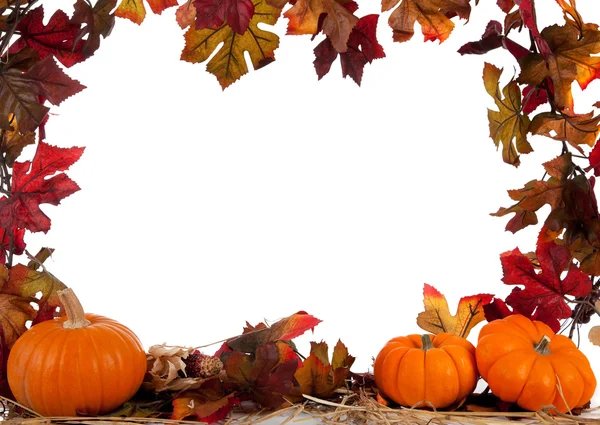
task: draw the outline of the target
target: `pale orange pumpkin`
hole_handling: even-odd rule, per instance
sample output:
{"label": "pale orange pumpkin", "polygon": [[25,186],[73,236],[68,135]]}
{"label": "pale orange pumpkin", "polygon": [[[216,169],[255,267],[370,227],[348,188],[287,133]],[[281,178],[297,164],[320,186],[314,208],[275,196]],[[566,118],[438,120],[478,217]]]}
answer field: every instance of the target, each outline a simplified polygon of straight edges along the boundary
{"label": "pale orange pumpkin", "polygon": [[580,351],[572,340],[562,335],[557,335],[543,322],[531,320],[521,315],[512,315],[502,319],[493,321],[485,325],[480,332],[476,353],[477,365],[483,379],[486,380],[492,392],[502,400],[517,404],[524,409],[536,411],[547,405],[553,405],[561,412],[566,412],[570,409],[581,406],[590,401],[596,387],[596,379],[586,356]]}
{"label": "pale orange pumpkin", "polygon": [[103,414],[118,407],[133,396],[141,386],[146,370],[146,354],[137,336],[129,329],[116,321],[95,314],[86,314],[72,290],[68,289],[58,292],[67,316],[37,324],[23,334],[15,343],[10,352],[7,365],[7,377],[11,391],[18,402],[45,416],[74,416],[78,413],[93,415]]}
{"label": "pale orange pumpkin", "polygon": [[437,335],[412,335],[397,337],[389,341],[380,352],[375,360],[374,369],[375,382],[382,395],[404,406],[432,406],[436,408],[446,407],[463,399],[475,389],[478,378],[475,359],[475,347],[466,339],[447,333],[441,333]]}

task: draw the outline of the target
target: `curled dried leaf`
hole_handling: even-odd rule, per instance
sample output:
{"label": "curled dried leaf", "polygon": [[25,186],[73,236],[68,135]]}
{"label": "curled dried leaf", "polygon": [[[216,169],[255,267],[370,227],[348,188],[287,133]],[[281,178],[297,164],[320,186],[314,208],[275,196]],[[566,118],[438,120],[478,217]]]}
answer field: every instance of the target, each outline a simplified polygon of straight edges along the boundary
{"label": "curled dried leaf", "polygon": [[187,376],[185,359],[196,350],[189,348],[176,346],[158,345],[154,345],[148,350],[147,363],[147,371],[148,375],[143,385],[144,389],[152,390],[156,392],[167,391],[179,391],[199,388],[206,379]]}

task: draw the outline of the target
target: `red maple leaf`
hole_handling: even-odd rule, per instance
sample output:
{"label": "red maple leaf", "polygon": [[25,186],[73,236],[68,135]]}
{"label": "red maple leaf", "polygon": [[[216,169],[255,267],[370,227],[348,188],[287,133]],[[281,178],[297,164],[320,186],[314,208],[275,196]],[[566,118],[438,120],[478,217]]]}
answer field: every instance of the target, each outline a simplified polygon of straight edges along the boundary
{"label": "red maple leaf", "polygon": [[79,159],[85,148],[78,147],[64,148],[55,147],[43,142],[39,142],[33,161],[15,162],[13,168],[13,177],[11,187],[11,196],[0,200],[0,227],[28,229],[32,232],[47,232],[50,228],[51,223],[50,219],[40,208],[40,204],[45,203],[53,205],[59,205],[61,200],[79,190],[79,186],[65,174],[60,172],[66,170]]}
{"label": "red maple leaf", "polygon": [[379,15],[373,14],[361,17],[353,28],[347,43],[347,50],[340,54],[334,47],[329,37],[325,38],[314,50],[315,56],[314,64],[319,80],[329,72],[332,64],[339,54],[342,70],[342,74],[344,78],[349,76],[360,86],[362,78],[364,67],[367,63],[372,63],[373,60],[385,57],[384,49],[379,43],[376,36],[377,23]]}
{"label": "red maple leaf", "polygon": [[[538,244],[536,255],[542,271],[537,274],[530,259],[521,253],[518,248],[500,255],[504,277],[502,281],[508,285],[521,285],[525,288],[515,287],[506,299],[506,304],[513,307],[514,312],[530,317],[535,313],[538,320],[544,322],[554,329],[559,327],[559,320],[569,318],[573,312],[564,299],[566,295],[580,297],[588,295],[593,287],[589,276],[581,271],[573,261],[569,250],[566,246],[558,245],[552,242]],[[568,269],[565,277],[561,279],[561,274]]]}
{"label": "red maple leaf", "polygon": [[40,60],[50,55],[54,55],[64,66],[69,67],[85,60],[82,50],[85,41],[77,39],[80,29],[79,25],[71,22],[65,12],[58,10],[51,17],[47,25],[43,24],[44,14],[43,5],[26,14],[19,22],[16,29],[21,36],[10,46],[9,53],[15,53],[25,47],[30,47],[36,50],[39,54]]}
{"label": "red maple leaf", "polygon": [[254,5],[252,0],[195,0],[193,4],[196,10],[196,30],[219,27],[226,22],[229,27],[235,32],[241,35],[245,33],[254,14]]}

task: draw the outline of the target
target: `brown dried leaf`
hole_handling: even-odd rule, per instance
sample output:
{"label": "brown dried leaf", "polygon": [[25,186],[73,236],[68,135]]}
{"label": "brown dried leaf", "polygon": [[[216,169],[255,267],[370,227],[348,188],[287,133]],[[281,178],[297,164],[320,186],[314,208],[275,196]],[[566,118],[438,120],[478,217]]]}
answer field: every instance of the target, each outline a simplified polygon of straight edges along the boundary
{"label": "brown dried leaf", "polygon": [[145,381],[142,387],[156,392],[167,391],[179,391],[199,388],[206,379],[201,378],[181,377],[179,373],[181,371],[184,375],[186,366],[183,360],[189,356],[195,350],[192,348],[180,347],[176,346],[154,345],[148,351],[148,355],[147,360],[148,364],[147,369],[152,381]]}
{"label": "brown dried leaf", "polygon": [[597,346],[600,346],[600,326],[595,326],[590,329],[588,337],[589,337],[590,342]]}

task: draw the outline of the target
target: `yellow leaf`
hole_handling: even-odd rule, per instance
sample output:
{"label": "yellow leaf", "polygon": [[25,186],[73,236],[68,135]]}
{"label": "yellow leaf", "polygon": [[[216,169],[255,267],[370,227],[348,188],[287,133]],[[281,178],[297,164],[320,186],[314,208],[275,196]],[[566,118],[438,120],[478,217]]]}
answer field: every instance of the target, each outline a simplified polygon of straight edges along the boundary
{"label": "yellow leaf", "polygon": [[425,311],[418,314],[417,321],[418,326],[426,331],[436,334],[443,332],[465,337],[469,334],[473,327],[485,319],[483,306],[488,304],[492,301],[493,296],[489,294],[479,294],[461,298],[459,302],[456,316],[450,313],[446,298],[436,289],[432,285],[424,284],[424,303]]}

